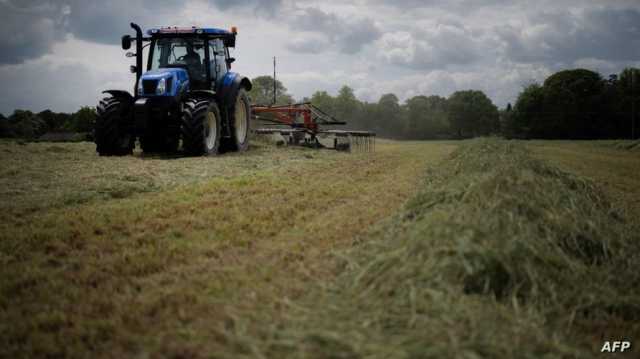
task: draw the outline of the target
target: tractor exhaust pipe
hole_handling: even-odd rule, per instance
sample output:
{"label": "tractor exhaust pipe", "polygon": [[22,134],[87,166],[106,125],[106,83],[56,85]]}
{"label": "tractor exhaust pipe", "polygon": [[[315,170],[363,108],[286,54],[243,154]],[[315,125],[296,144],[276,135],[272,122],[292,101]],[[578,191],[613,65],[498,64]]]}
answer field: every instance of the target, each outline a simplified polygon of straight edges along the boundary
{"label": "tractor exhaust pipe", "polygon": [[143,54],[143,34],[141,28],[136,24],[132,22],[130,25],[136,32],[136,75],[135,92],[135,96],[138,97],[138,84],[142,75],[143,69],[142,70],[143,62],[142,58]]}

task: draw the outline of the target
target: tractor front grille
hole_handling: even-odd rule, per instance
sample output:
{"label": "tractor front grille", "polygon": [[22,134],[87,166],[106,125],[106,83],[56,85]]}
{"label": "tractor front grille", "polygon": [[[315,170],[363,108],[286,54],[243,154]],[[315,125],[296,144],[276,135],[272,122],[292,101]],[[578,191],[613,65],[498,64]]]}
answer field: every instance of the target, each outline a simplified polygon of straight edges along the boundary
{"label": "tractor front grille", "polygon": [[143,93],[146,94],[155,94],[157,85],[158,84],[158,80],[144,80],[142,81]]}

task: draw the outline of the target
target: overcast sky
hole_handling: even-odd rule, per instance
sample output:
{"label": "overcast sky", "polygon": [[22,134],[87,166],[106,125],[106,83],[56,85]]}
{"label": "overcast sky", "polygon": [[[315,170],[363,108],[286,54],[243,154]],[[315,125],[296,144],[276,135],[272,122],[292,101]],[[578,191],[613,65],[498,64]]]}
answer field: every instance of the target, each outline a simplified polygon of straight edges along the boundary
{"label": "overcast sky", "polygon": [[448,96],[456,90],[481,89],[500,107],[513,100],[524,85],[540,82],[557,70],[579,67],[595,70],[606,76],[627,67],[640,65],[640,0],[587,1],[567,0],[508,1],[504,0],[355,0],[325,1],[247,0],[0,0],[0,112],[8,114],[16,108],[35,110],[74,111],[84,105],[94,106],[104,89],[132,89],[134,77],[127,70],[132,62],[118,45],[122,34],[131,33],[128,23],[134,21],[144,27],[197,25],[239,29],[234,70],[250,77],[272,73],[272,56],[277,56],[279,77],[296,99],[311,95],[315,90],[326,90],[334,95],[343,84],[352,87],[359,99],[376,102],[382,94],[392,92],[403,100],[419,94]]}

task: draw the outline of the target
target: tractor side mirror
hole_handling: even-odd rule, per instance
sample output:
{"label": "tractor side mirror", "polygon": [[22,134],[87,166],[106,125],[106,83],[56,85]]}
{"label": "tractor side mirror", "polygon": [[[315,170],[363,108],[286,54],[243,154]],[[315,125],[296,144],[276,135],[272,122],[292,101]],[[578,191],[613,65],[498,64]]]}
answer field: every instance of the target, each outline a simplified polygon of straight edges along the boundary
{"label": "tractor side mirror", "polygon": [[131,36],[129,35],[123,35],[121,41],[122,49],[125,50],[127,50],[131,48]]}
{"label": "tractor side mirror", "polygon": [[133,65],[131,65],[130,68],[130,72],[132,73],[136,73],[137,71],[137,67]]}

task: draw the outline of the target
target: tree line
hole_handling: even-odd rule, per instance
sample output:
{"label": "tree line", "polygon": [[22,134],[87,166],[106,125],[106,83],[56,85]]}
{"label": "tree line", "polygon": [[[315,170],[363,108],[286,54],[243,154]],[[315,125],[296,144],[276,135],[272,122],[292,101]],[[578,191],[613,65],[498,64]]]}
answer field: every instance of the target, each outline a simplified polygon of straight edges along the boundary
{"label": "tree line", "polygon": [[[335,97],[324,91],[317,91],[307,98],[303,98],[301,102],[309,102],[336,118],[348,122],[348,129],[374,131],[378,136],[390,138],[415,140],[447,138],[464,138],[498,134],[500,130],[499,110],[482,91],[473,90],[459,91],[446,98],[438,96],[415,96],[402,103],[396,95],[391,93],[382,95],[378,102],[364,102],[357,99],[352,88],[344,85]],[[273,78],[269,76],[262,76],[252,80],[253,87],[249,94],[253,104],[273,104]],[[293,103],[293,98],[288,94],[285,86],[278,80],[276,81],[277,93],[276,104]]]}
{"label": "tree line", "polygon": [[74,113],[58,113],[48,110],[36,113],[26,110],[15,110],[10,116],[6,117],[0,113],[0,137],[11,138],[19,138],[32,139],[37,138],[47,133],[91,133],[95,124],[96,116],[95,108],[89,107],[83,107]]}
{"label": "tree line", "polygon": [[551,75],[541,84],[534,83],[524,88],[517,98],[515,106],[508,105],[501,113],[501,131],[505,137],[520,138],[565,139],[639,138],[637,119],[640,110],[639,93],[640,70],[635,68],[626,68],[619,74],[614,74],[605,79],[598,73],[584,69],[564,70]]}
{"label": "tree line", "polygon": [[[349,128],[375,131],[379,136],[400,139],[449,139],[493,135],[500,135],[508,138],[577,139],[640,138],[639,118],[640,112],[640,69],[626,68],[619,74],[614,74],[605,79],[598,73],[583,69],[562,70],[548,77],[542,84],[534,83],[522,88],[513,107],[510,103],[500,111],[482,91],[474,90],[458,91],[446,98],[437,95],[412,97],[401,103],[395,94],[383,94],[377,102],[364,102],[357,99],[349,86],[343,86],[335,97],[324,91],[317,91],[309,98],[304,98],[302,102],[310,102],[336,117],[349,123]],[[250,93],[257,103],[273,103],[273,77],[263,76],[257,79],[255,88]],[[282,83],[277,80],[278,104],[290,103],[294,101]]]}
{"label": "tree line", "polygon": [[[598,73],[584,69],[562,70],[548,77],[542,84],[534,83],[527,86],[520,92],[514,105],[509,104],[503,109],[498,109],[483,91],[473,90],[456,91],[447,98],[435,95],[418,95],[401,102],[394,93],[383,94],[377,102],[361,101],[356,97],[352,88],[344,85],[334,97],[326,91],[318,91],[301,101],[312,103],[337,119],[347,121],[349,129],[374,131],[381,137],[416,140],[466,138],[491,135],[501,135],[508,138],[576,139],[627,138],[640,138],[637,118],[640,111],[639,91],[640,69],[628,68],[605,79]],[[45,133],[66,132],[91,133],[97,115],[94,108],[82,107],[79,111],[70,114],[53,112],[48,110],[37,113],[24,110],[15,110],[8,118],[0,114],[0,137],[36,138]],[[253,78],[253,87],[249,94],[253,104],[269,105],[274,102],[274,79],[268,75]],[[282,82],[277,80],[275,104],[289,104],[295,101]]]}

